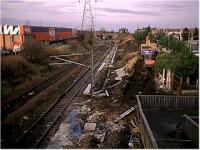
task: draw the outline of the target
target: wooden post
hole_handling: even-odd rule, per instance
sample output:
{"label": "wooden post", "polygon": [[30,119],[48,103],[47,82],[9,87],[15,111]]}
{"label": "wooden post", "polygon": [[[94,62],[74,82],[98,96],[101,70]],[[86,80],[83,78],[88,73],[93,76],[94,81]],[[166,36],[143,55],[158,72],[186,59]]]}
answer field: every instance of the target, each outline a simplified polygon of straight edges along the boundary
{"label": "wooden post", "polygon": [[182,81],[182,77],[181,75],[180,83],[178,88],[177,95],[180,96],[181,94]]}
{"label": "wooden post", "polygon": [[174,73],[175,72],[171,71],[171,74],[170,79],[171,77],[170,82],[170,89],[172,90],[170,90],[173,94],[173,89],[174,77]]}
{"label": "wooden post", "polygon": [[199,80],[197,78],[196,85],[196,89],[198,89],[199,85]]}
{"label": "wooden post", "polygon": [[163,69],[162,81],[162,85],[164,88],[165,76],[165,69]]}

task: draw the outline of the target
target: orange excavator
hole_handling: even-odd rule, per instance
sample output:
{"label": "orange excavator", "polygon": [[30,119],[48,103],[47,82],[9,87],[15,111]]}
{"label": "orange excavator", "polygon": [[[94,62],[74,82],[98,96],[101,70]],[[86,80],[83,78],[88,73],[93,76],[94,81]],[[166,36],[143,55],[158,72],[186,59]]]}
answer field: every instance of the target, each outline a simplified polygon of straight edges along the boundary
{"label": "orange excavator", "polygon": [[156,50],[157,44],[153,43],[150,43],[150,35],[148,34],[146,38],[146,44],[141,44],[141,55],[144,61],[144,66],[147,68],[151,68],[155,66],[156,60],[157,51]]}

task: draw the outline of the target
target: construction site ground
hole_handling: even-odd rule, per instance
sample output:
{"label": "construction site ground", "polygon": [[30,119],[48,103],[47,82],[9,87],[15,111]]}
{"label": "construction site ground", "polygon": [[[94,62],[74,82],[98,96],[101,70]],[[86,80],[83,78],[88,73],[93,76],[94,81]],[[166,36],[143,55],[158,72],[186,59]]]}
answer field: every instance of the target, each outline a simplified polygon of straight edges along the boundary
{"label": "construction site ground", "polygon": [[[115,55],[113,64],[106,64],[100,72],[96,74],[95,79],[95,91],[103,90],[107,89],[107,94],[100,94],[92,99],[91,100],[91,96],[83,95],[85,88],[81,90],[79,94],[71,104],[68,108],[65,113],[67,117],[62,119],[64,120],[59,127],[55,135],[51,137],[49,143],[42,146],[49,148],[130,148],[128,147],[137,148],[143,148],[139,132],[135,131],[133,135],[131,131],[130,132],[129,121],[126,119],[120,119],[115,122],[118,117],[129,109],[136,105],[136,100],[135,95],[140,94],[155,94],[156,91],[153,79],[153,70],[148,70],[144,69],[142,62],[138,60],[138,53],[139,43],[133,40],[129,40],[118,47]],[[117,72],[121,71],[123,72],[121,77]],[[125,75],[122,70],[126,70]],[[120,77],[122,79],[120,82]],[[107,81],[105,84],[105,80]]]}

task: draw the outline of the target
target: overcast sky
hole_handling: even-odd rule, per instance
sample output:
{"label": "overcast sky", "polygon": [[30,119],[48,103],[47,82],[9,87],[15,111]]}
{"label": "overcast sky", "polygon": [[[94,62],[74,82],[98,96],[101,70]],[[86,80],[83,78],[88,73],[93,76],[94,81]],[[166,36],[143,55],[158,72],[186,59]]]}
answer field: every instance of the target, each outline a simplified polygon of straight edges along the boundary
{"label": "overcast sky", "polygon": [[[198,26],[199,4],[198,0],[97,0],[97,3],[93,2],[96,0],[92,0],[93,13],[95,17],[95,25],[97,29],[104,27],[107,29],[114,29],[116,30],[121,27],[127,27],[131,31],[132,31],[139,27],[145,27],[150,24],[151,26],[161,28],[170,28],[193,27]],[[64,0],[1,0],[1,10],[2,24],[24,24],[27,20],[31,22],[32,25],[59,26],[72,27],[81,28],[81,21],[82,17],[84,0]]]}

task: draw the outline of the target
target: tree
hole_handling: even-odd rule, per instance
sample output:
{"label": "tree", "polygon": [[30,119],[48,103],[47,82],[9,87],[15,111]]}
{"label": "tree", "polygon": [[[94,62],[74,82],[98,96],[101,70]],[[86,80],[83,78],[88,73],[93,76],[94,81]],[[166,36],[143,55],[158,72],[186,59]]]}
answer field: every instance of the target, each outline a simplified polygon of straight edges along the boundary
{"label": "tree", "polygon": [[189,36],[189,31],[187,27],[183,29],[183,33],[182,36],[184,41],[187,41]]}
{"label": "tree", "polygon": [[120,28],[119,31],[121,33],[128,33],[128,29],[126,28]]}
{"label": "tree", "polygon": [[167,37],[162,35],[159,37],[159,41],[158,43],[163,46],[174,51],[179,52],[184,51],[188,51],[188,49],[186,45],[182,42],[173,37],[169,37],[171,36]]}
{"label": "tree", "polygon": [[157,60],[155,70],[156,68],[156,72],[158,72],[162,71],[163,68],[172,70],[173,71],[182,76],[183,76],[184,80],[187,77],[191,76],[198,75],[198,67],[199,69],[198,59],[194,54],[188,51],[176,52],[177,51],[170,53],[163,53],[157,56]]}
{"label": "tree", "polygon": [[141,30],[140,32],[139,30],[134,33],[133,35],[136,40],[140,41],[144,41],[145,40],[147,35],[150,33],[150,40],[154,42],[155,42],[155,38],[153,34],[152,33],[151,28],[149,25],[147,28],[143,28],[142,32]]}
{"label": "tree", "polygon": [[200,39],[199,38],[199,32],[198,28],[195,27],[193,35],[193,39],[196,40]]}
{"label": "tree", "polygon": [[174,55],[167,53],[161,53],[161,54],[157,56],[156,61],[156,65],[155,69],[157,73],[158,72],[162,71],[163,68],[167,69],[171,69],[174,70],[174,66],[175,62],[174,63],[175,58],[174,60]]}

